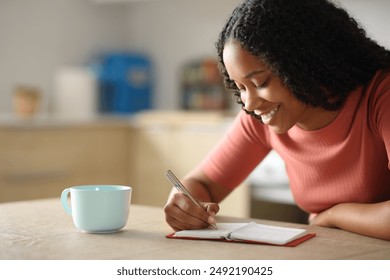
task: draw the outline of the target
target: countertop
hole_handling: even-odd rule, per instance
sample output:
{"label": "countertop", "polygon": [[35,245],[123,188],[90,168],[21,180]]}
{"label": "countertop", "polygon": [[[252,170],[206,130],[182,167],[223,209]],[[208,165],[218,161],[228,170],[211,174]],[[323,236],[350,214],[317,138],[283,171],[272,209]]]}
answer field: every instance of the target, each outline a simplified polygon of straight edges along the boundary
{"label": "countertop", "polygon": [[180,125],[184,123],[189,124],[220,124],[229,125],[234,118],[235,114],[231,112],[219,111],[195,111],[173,110],[150,110],[132,114],[99,114],[82,117],[63,116],[46,114],[28,118],[19,117],[12,114],[0,114],[0,128],[15,129],[51,128],[71,126],[100,125],[106,125],[117,126],[117,125],[134,127],[151,124],[155,125],[164,124],[168,124],[174,126]]}
{"label": "countertop", "polygon": [[317,236],[295,247],[286,247],[198,240],[185,240],[169,239],[164,237],[172,231],[165,222],[163,208],[131,204],[130,215],[127,226],[115,234],[91,234],[83,233],[76,229],[71,218],[62,208],[59,198],[30,201],[14,202],[0,204],[0,259],[20,260],[33,259],[43,260],[54,259],[91,259],[95,260],[122,259],[154,260],[171,259],[211,259],[216,260],[229,259],[254,260],[258,259],[279,260],[305,260],[310,259],[317,260],[330,259],[371,260],[390,260],[390,242],[351,233],[343,230],[264,220],[223,217],[218,217],[218,222],[241,222],[254,221],[267,224],[300,228],[307,228],[309,232],[315,232]]}

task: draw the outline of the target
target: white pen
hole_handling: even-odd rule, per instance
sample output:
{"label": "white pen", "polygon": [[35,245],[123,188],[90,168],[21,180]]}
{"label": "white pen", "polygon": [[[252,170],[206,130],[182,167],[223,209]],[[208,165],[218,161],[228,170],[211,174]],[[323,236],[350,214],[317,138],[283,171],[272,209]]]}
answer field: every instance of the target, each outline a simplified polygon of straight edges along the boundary
{"label": "white pen", "polygon": [[[167,179],[171,182],[174,187],[189,198],[194,204],[203,209],[204,209],[200,204],[191,194],[180,181],[174,174],[171,170],[168,170],[165,175]],[[216,225],[214,224],[210,224],[210,227],[214,228],[212,229],[217,229]]]}

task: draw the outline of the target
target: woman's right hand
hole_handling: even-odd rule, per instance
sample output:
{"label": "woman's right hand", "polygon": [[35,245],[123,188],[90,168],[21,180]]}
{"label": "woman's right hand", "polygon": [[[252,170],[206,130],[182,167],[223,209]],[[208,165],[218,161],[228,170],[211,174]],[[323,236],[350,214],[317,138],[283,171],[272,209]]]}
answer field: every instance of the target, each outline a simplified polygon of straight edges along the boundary
{"label": "woman's right hand", "polygon": [[194,204],[188,197],[181,193],[176,192],[170,196],[170,198],[164,208],[165,215],[167,223],[171,226],[173,230],[177,231],[191,229],[201,229],[206,228],[216,223],[215,216],[219,210],[219,206],[217,203],[205,202],[200,202],[201,208]]}

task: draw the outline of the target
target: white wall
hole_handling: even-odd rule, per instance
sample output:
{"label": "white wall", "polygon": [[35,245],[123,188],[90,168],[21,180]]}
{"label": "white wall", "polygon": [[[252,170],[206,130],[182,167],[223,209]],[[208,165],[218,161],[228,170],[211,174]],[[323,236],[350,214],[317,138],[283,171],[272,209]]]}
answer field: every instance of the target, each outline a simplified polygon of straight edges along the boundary
{"label": "white wall", "polygon": [[[128,35],[124,23],[126,11],[119,5],[100,6],[92,3],[88,0],[0,0],[0,113],[8,113],[12,111],[12,91],[17,84],[25,84],[39,87],[44,95],[44,102],[48,102],[49,98],[53,91],[53,75],[58,68],[67,65],[81,65],[86,62],[95,54],[103,50],[122,47],[125,45],[125,39]],[[49,110],[47,104],[42,111]]]}
{"label": "white wall", "polygon": [[[160,109],[177,109],[179,93],[179,71],[183,63],[189,60],[215,55],[214,44],[221,28],[231,11],[242,0],[164,0],[100,5],[88,0],[0,0],[0,113],[12,112],[12,90],[16,84],[29,84],[38,86],[45,93],[46,103],[53,92],[53,79],[54,71],[64,65],[81,65],[89,60],[92,56],[101,51],[123,48],[141,50],[151,56],[156,71],[155,90],[155,105]],[[390,18],[387,13],[390,9],[390,0],[337,0],[353,14],[376,40],[390,48]]]}
{"label": "white wall", "polygon": [[129,5],[128,26],[134,37],[128,38],[128,45],[133,48],[143,50],[151,55],[155,65],[157,75],[156,80],[156,92],[155,104],[160,108],[168,109],[177,108],[179,105],[179,85],[180,69],[184,63],[190,60],[213,56],[215,56],[215,50],[214,45],[220,30],[234,7],[242,1],[239,0],[162,0],[158,1],[152,1],[140,2]]}
{"label": "white wall", "polygon": [[[242,0],[159,0],[133,3],[128,7],[129,12],[127,25],[133,37],[127,39],[130,47],[143,50],[152,56],[157,71],[155,104],[160,108],[170,109],[177,108],[179,101],[179,74],[180,68],[184,62],[205,56],[215,56],[214,44],[223,25],[233,9]],[[363,26],[368,29],[368,33],[380,42],[390,48],[390,18],[387,13],[390,9],[390,0],[339,0],[338,2],[353,14]]]}
{"label": "white wall", "polygon": [[370,36],[382,45],[390,49],[390,18],[389,14],[390,10],[390,0],[335,0],[351,14],[365,29],[368,35]]}

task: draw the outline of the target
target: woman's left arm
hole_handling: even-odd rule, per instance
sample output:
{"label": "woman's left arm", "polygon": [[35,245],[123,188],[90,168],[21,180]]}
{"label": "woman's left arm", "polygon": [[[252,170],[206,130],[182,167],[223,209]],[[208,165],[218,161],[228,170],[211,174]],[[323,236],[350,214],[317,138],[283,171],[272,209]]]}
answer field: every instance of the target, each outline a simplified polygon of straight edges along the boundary
{"label": "woman's left arm", "polygon": [[[315,216],[310,220],[310,224],[329,227],[335,227],[360,234],[386,240],[390,240],[390,201],[370,204],[350,203],[343,203],[336,205],[329,209]],[[370,87],[372,99],[370,103],[370,108],[372,125],[383,140],[386,148],[388,158],[390,159],[390,110],[388,110],[390,103],[390,71],[381,71],[380,80],[374,83],[375,87]]]}
{"label": "woman's left arm", "polygon": [[372,204],[350,203],[344,203],[336,205],[320,213],[310,220],[310,224],[327,227],[334,227],[360,234],[390,241],[390,200]]}

